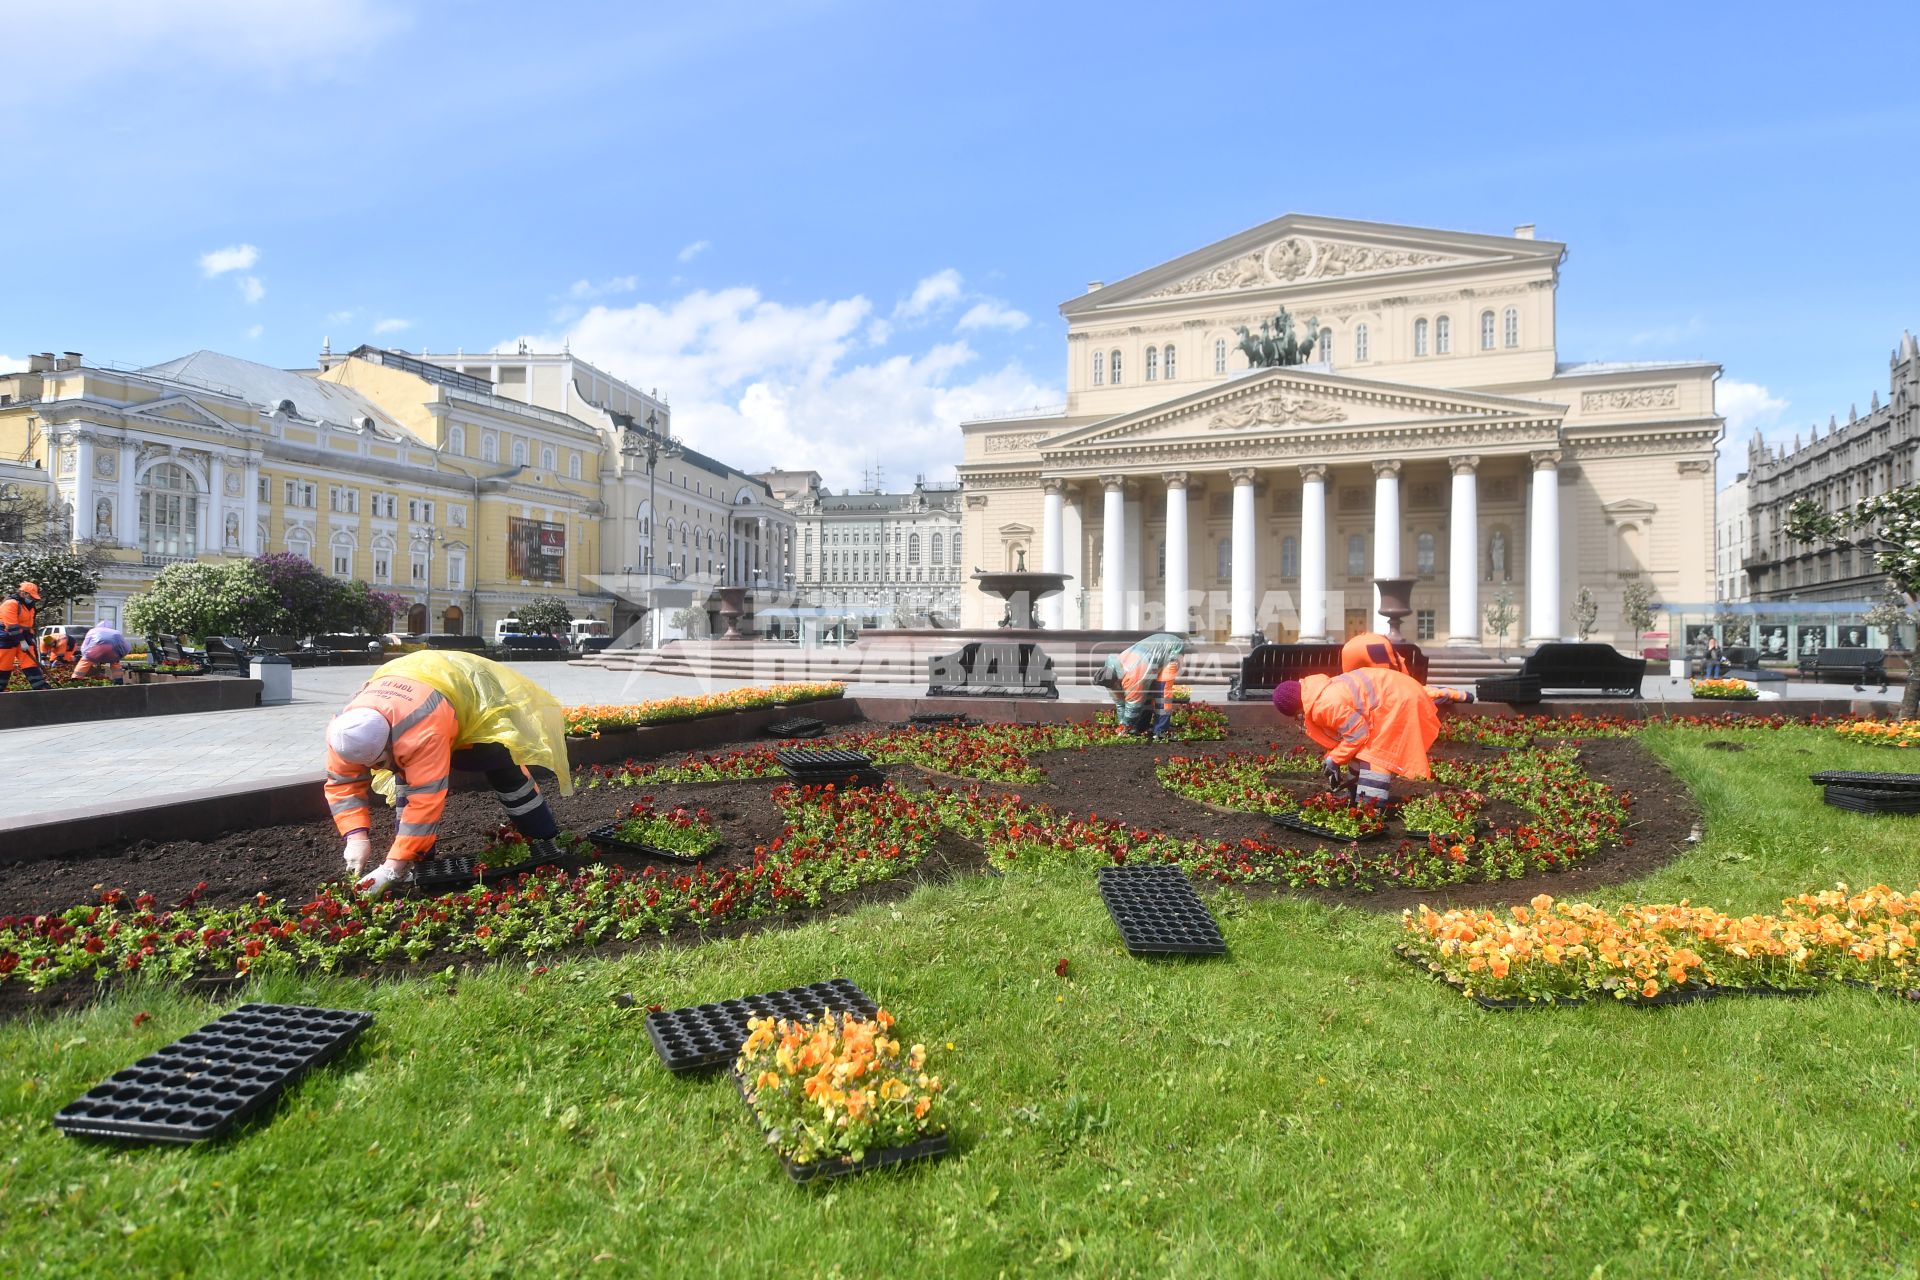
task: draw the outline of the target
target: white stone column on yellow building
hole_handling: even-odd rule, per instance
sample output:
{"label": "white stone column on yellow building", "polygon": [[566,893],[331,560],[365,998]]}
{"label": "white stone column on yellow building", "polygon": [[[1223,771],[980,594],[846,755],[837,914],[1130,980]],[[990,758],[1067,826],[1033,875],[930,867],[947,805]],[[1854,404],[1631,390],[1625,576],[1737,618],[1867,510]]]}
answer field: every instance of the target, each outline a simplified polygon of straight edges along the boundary
{"label": "white stone column on yellow building", "polygon": [[1452,473],[1449,544],[1449,608],[1447,645],[1454,647],[1478,646],[1480,640],[1480,619],[1478,603],[1479,565],[1477,497],[1477,455],[1457,455],[1448,459]]}
{"label": "white stone column on yellow building", "polygon": [[1327,637],[1327,571],[1326,498],[1327,467],[1323,464],[1307,464],[1300,467],[1302,483],[1299,591],[1299,641],[1313,643],[1324,642]]}
{"label": "white stone column on yellow building", "polygon": [[77,456],[76,461],[74,495],[74,509],[71,535],[77,539],[91,538],[95,531],[94,495],[95,445],[91,432],[81,431],[73,437]]}
{"label": "white stone column on yellow building", "polygon": [[1527,559],[1528,633],[1524,643],[1531,646],[1560,638],[1560,522],[1558,498],[1559,481],[1557,468],[1561,458],[1560,450],[1538,450],[1529,455],[1533,466]]}
{"label": "white stone column on yellow building", "polygon": [[245,460],[241,548],[247,554],[259,554],[264,550],[258,545],[259,503],[259,457],[249,454]]}
{"label": "white stone column on yellow building", "polygon": [[1145,534],[1145,505],[1143,495],[1136,490],[1125,495],[1127,564],[1126,627],[1131,630],[1140,630],[1145,628],[1145,577],[1147,546]]}
{"label": "white stone column on yellow building", "polygon": [[[1399,495],[1400,462],[1396,460],[1374,460],[1372,466],[1376,477],[1373,532],[1374,544],[1373,571],[1375,578],[1398,578],[1401,574],[1401,549]],[[1379,613],[1378,588],[1375,592],[1375,627],[1384,633],[1390,625],[1389,620]]]}
{"label": "white stone column on yellow building", "polygon": [[[1065,480],[1053,477],[1043,482],[1043,508],[1041,538],[1041,571],[1051,573],[1066,573],[1063,540],[1065,496]],[[1041,599],[1040,604],[1041,623],[1046,629],[1059,630],[1063,624],[1065,592]]]}
{"label": "white stone column on yellow building", "polygon": [[1122,629],[1125,624],[1125,477],[1117,475],[1100,477],[1104,490],[1102,537],[1102,608],[1101,627],[1110,630]]}
{"label": "white stone column on yellow building", "polygon": [[1254,486],[1257,472],[1254,468],[1234,468],[1227,473],[1233,484],[1230,563],[1231,573],[1230,627],[1231,639],[1256,642],[1256,549],[1257,529]]}
{"label": "white stone column on yellow building", "polygon": [[[206,531],[199,548],[201,553],[224,551],[224,490],[225,460],[222,454],[216,452],[211,455],[209,467],[209,493],[203,509],[202,524]],[[320,557],[323,553],[322,548],[316,544],[313,554]]]}
{"label": "white stone column on yellow building", "polygon": [[1179,637],[1189,634],[1191,627],[1188,598],[1189,586],[1188,518],[1188,472],[1168,472],[1163,476],[1166,486],[1165,568],[1164,587],[1165,613],[1164,628]]}
{"label": "white stone column on yellow building", "polygon": [[130,442],[121,450],[118,463],[119,491],[115,520],[116,540],[121,547],[138,548],[140,544],[138,509],[138,447]]}
{"label": "white stone column on yellow building", "polygon": [[1062,514],[1063,571],[1071,575],[1061,596],[1064,625],[1070,629],[1084,628],[1086,624],[1082,602],[1090,590],[1084,555],[1084,500],[1078,493],[1067,495]]}

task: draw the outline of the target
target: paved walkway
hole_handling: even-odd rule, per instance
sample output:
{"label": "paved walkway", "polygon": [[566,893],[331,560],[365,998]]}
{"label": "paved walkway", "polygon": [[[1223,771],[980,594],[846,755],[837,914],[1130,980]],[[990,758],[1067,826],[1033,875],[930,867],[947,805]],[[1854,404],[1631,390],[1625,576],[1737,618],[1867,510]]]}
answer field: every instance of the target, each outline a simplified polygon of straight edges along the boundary
{"label": "paved walkway", "polygon": [[[370,674],[368,666],[295,670],[293,701],[286,706],[10,730],[0,733],[0,747],[6,751],[13,820],[31,825],[106,806],[150,804],[185,792],[246,789],[266,783],[321,772],[323,726]],[[676,676],[660,676],[551,663],[513,664],[566,704],[621,703],[706,692],[729,685]],[[1723,705],[1692,700],[1685,682],[1650,675],[1643,686],[1645,699],[1695,711],[1718,711]],[[1855,694],[1850,686],[1795,683],[1766,686],[1797,698],[1898,700],[1900,692]],[[897,697],[915,688],[897,684],[852,684],[849,695]],[[1105,691],[1085,685],[1062,687],[1063,701],[1104,702]],[[1216,701],[1225,697],[1223,689],[1201,687],[1195,696]]]}

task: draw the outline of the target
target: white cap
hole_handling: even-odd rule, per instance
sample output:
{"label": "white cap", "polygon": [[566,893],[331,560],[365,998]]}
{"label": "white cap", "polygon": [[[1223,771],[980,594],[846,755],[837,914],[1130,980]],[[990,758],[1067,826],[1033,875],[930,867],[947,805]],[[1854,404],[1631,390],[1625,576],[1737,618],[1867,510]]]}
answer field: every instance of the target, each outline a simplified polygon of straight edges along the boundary
{"label": "white cap", "polygon": [[384,717],[371,708],[355,707],[343,711],[330,722],[327,732],[327,744],[334,754],[350,763],[370,766],[387,753],[390,740],[390,726]]}

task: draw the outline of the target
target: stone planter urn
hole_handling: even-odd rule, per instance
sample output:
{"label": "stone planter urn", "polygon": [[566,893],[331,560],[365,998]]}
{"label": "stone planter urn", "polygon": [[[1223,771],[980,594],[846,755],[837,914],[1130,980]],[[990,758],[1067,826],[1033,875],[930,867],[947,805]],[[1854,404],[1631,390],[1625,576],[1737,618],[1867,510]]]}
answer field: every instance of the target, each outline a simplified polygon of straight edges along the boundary
{"label": "stone planter urn", "polygon": [[1400,626],[1401,620],[1412,612],[1411,593],[1417,578],[1380,578],[1373,580],[1379,595],[1378,613],[1388,619],[1388,638],[1396,642],[1404,641]]}

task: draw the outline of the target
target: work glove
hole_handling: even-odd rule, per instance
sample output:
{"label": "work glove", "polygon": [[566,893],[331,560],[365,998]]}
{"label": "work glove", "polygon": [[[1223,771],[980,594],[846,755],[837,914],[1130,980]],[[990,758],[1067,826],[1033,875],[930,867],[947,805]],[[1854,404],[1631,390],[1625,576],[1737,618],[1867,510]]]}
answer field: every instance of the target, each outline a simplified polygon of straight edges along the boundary
{"label": "work glove", "polygon": [[365,874],[373,856],[369,830],[363,829],[350,833],[347,837],[343,855],[348,873],[357,879]]}
{"label": "work glove", "polygon": [[383,897],[392,884],[405,878],[412,868],[411,862],[389,858],[357,884],[357,892],[362,899],[373,900]]}
{"label": "work glove", "polygon": [[1321,763],[1328,792],[1340,792],[1349,788],[1345,767],[1326,756]]}
{"label": "work glove", "polygon": [[1476,700],[1476,694],[1471,690],[1465,690],[1463,693],[1463,701],[1467,704],[1473,704]]}

